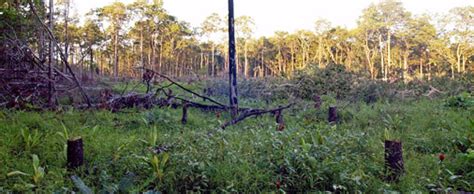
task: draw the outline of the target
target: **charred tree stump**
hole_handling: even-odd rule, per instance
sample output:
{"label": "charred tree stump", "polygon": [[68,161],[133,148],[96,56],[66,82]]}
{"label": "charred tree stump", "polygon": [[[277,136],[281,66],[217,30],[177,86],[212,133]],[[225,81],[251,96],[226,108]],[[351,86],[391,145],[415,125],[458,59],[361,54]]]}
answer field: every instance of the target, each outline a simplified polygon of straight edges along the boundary
{"label": "charred tree stump", "polygon": [[68,140],[67,145],[67,167],[70,169],[75,169],[83,165],[84,161],[83,146],[83,142],[81,137],[77,137],[79,138],[76,138]]}
{"label": "charred tree stump", "polygon": [[186,103],[187,104],[183,104],[182,111],[182,117],[181,122],[183,125],[187,123],[188,118],[187,113],[188,108],[188,104]]}
{"label": "charred tree stump", "polygon": [[337,108],[338,107],[332,106],[330,108],[329,106],[328,118],[328,122],[333,123],[337,122],[338,121]]}
{"label": "charred tree stump", "polygon": [[275,114],[276,122],[278,124],[277,131],[283,131],[285,128],[285,123],[283,117],[282,110],[279,110],[281,111],[277,111]]}
{"label": "charred tree stump", "polygon": [[388,173],[386,177],[387,181],[398,181],[400,177],[404,171],[404,163],[403,158],[402,143],[398,141],[392,141],[386,140],[385,143],[385,164],[386,172]]}

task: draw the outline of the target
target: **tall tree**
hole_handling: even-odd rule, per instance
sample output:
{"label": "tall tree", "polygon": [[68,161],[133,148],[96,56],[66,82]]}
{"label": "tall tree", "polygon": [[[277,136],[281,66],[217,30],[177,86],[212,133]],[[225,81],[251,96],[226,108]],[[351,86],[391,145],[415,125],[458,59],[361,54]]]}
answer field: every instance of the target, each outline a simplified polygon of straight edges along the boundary
{"label": "tall tree", "polygon": [[124,4],[120,2],[115,2],[112,4],[99,9],[99,16],[105,20],[110,23],[109,30],[111,33],[113,44],[113,75],[115,80],[118,80],[119,74],[119,53],[120,35],[120,31],[122,28],[123,23],[127,18],[126,12],[126,8]]}
{"label": "tall tree", "polygon": [[217,13],[213,13],[205,19],[205,21],[201,24],[201,28],[202,32],[207,38],[211,47],[211,58],[210,63],[211,63],[209,67],[210,69],[209,74],[212,76],[216,75],[215,74],[215,60],[216,44],[213,42],[216,38],[216,33],[218,33],[222,29],[221,25],[222,21],[220,17]]}
{"label": "tall tree", "polygon": [[245,78],[247,78],[249,74],[248,50],[248,41],[252,38],[253,30],[255,23],[253,19],[249,16],[241,16],[235,19],[235,27],[239,38],[242,38],[244,41],[243,45],[244,47],[244,59],[243,74]]}

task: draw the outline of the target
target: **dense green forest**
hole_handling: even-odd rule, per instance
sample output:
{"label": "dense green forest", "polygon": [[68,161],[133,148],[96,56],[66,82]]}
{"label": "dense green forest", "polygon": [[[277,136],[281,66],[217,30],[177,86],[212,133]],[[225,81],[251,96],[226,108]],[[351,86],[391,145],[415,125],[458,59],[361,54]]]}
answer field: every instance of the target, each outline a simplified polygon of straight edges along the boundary
{"label": "dense green forest", "polygon": [[129,4],[118,1],[77,14],[74,0],[0,0],[0,193],[281,193],[327,192],[332,193],[474,193],[474,6],[457,7],[443,14],[427,13],[419,15],[409,12],[400,0],[379,0],[363,9],[354,28],[337,26],[324,19],[314,20],[314,28],[288,32],[280,31],[271,36],[256,37],[256,23],[251,16],[234,16],[234,0],[228,0],[228,15],[211,14],[197,27],[169,13],[165,8],[163,0],[137,0]]}

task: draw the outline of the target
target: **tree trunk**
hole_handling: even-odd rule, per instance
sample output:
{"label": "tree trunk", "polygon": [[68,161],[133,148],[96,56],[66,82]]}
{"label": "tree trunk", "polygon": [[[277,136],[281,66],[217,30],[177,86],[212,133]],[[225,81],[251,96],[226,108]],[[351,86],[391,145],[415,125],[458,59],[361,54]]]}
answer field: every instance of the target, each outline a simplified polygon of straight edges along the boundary
{"label": "tree trunk", "polygon": [[162,72],[162,68],[163,52],[163,37],[161,37],[160,40],[160,46],[159,44],[160,48],[159,63],[159,72]]}
{"label": "tree trunk", "polygon": [[203,53],[201,50],[200,57],[200,64],[199,62],[200,66],[199,65],[200,69],[199,67],[200,71],[203,67],[204,57],[203,58]]}
{"label": "tree trunk", "polygon": [[409,54],[406,50],[403,55],[403,71],[402,76],[405,84],[406,82],[407,84],[408,78],[408,58]]}
{"label": "tree trunk", "polygon": [[460,73],[461,73],[461,57],[460,44],[458,44],[457,47],[456,51],[457,67],[457,72]]}
{"label": "tree trunk", "polygon": [[259,76],[262,77],[266,76],[265,75],[265,71],[264,64],[265,66],[264,61],[264,48],[262,48],[261,55],[261,66],[260,71],[261,71]]}
{"label": "tree trunk", "polygon": [[230,99],[231,115],[233,119],[237,117],[238,115],[238,108],[237,87],[237,77],[236,64],[235,57],[236,53],[235,42],[234,16],[234,1],[232,0],[228,0],[229,15],[228,19],[229,33],[229,74],[230,96],[229,94]]}
{"label": "tree trunk", "polygon": [[[38,51],[39,55],[39,58],[42,64],[43,63],[45,62],[45,50],[46,46],[45,39],[45,32],[43,28],[42,27],[38,27],[39,31],[39,47]],[[40,0],[39,5],[43,8],[44,6],[44,1],[42,0]],[[40,12],[43,14],[42,16],[43,18],[44,13],[45,12]],[[41,25],[39,26],[43,25],[41,23],[37,25]]]}
{"label": "tree trunk", "polygon": [[323,52],[322,47],[322,41],[323,39],[321,34],[319,38],[318,51],[318,66],[321,70],[322,66],[322,53],[323,55],[322,50]]}
{"label": "tree trunk", "polygon": [[462,68],[461,72],[463,75],[466,71],[465,72],[466,68],[466,56],[464,55],[462,55],[462,64],[461,68],[462,66],[461,70]]}
{"label": "tree trunk", "polygon": [[151,57],[151,61],[150,68],[155,71],[156,70],[156,66],[155,62],[156,64],[155,49],[155,42],[152,34],[151,38],[152,37],[150,41],[151,56],[149,57]]}
{"label": "tree trunk", "polygon": [[381,64],[381,68],[382,74],[384,76],[384,80],[386,80],[385,77],[385,71],[384,60],[384,56],[382,42],[382,35],[379,35],[379,40],[380,50],[380,54],[381,60],[380,58],[381,62],[380,60]]}
{"label": "tree trunk", "polygon": [[[48,85],[48,104],[50,108],[54,108],[54,84],[53,79],[54,81],[52,67],[53,69],[55,59],[54,58],[55,53],[54,50],[54,43],[52,39],[50,39],[49,44],[49,51],[50,57],[49,55],[48,75],[48,80],[49,78]],[[49,27],[51,30],[54,29],[54,4],[53,0],[49,0]]]}
{"label": "tree trunk", "polygon": [[65,59],[68,60],[69,52],[69,46],[68,29],[68,23],[69,5],[69,1],[71,0],[66,0],[66,5],[64,12],[65,21],[64,26],[65,34],[65,38],[64,43],[65,41],[64,48]]}
{"label": "tree trunk", "polygon": [[114,64],[113,62],[114,71],[113,69],[114,75],[114,80],[117,81],[118,81],[119,69],[118,65],[119,61],[118,50],[118,30],[116,27],[114,37]]}
{"label": "tree trunk", "polygon": [[387,32],[387,64],[384,78],[387,80],[388,79],[388,75],[391,67],[391,34],[389,29]]}
{"label": "tree trunk", "polygon": [[431,81],[432,77],[432,64],[430,61],[428,64],[428,80]]}
{"label": "tree trunk", "polygon": [[244,50],[244,75],[245,78],[248,78],[248,48],[247,41],[245,41]]}
{"label": "tree trunk", "polygon": [[420,56],[419,62],[419,66],[420,68],[419,69],[420,79],[423,79],[424,78],[423,65],[423,60]]}
{"label": "tree trunk", "polygon": [[144,63],[143,42],[143,26],[141,27],[140,36],[140,66],[144,69],[140,69],[142,70],[140,71],[143,76],[144,71],[146,67]]}
{"label": "tree trunk", "polygon": [[90,70],[91,74],[90,75],[92,81],[94,77],[94,71],[95,67],[94,69],[95,65],[94,67],[93,52],[92,45],[90,45],[89,48],[90,54],[89,52],[90,56]]}
{"label": "tree trunk", "polygon": [[211,77],[214,77],[215,73],[215,46],[212,42],[211,60],[211,72],[210,70]]}
{"label": "tree trunk", "polygon": [[364,47],[366,58],[367,61],[369,66],[369,72],[372,80],[375,79],[375,70],[374,65],[371,59],[370,52],[371,54],[371,51],[368,45],[368,40],[366,40],[366,43]]}

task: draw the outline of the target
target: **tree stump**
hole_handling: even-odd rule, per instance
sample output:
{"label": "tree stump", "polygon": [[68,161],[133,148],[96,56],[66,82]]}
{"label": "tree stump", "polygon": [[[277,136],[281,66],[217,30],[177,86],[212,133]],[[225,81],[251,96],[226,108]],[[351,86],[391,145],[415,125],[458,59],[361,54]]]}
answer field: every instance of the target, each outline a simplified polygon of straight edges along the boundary
{"label": "tree stump", "polygon": [[404,171],[404,163],[403,158],[402,143],[398,141],[392,141],[386,140],[385,143],[385,164],[386,172],[388,173],[386,177],[388,181],[398,181],[400,177]]}
{"label": "tree stump", "polygon": [[278,124],[277,131],[283,131],[285,129],[285,125],[283,117],[282,111],[278,111],[275,113],[276,123]]}
{"label": "tree stump", "polygon": [[68,140],[67,145],[67,167],[70,169],[74,169],[79,167],[83,165],[84,161],[83,146],[83,142],[81,137],[79,137],[72,139]]}
{"label": "tree stump", "polygon": [[187,113],[188,105],[189,104],[183,104],[182,115],[181,123],[184,124],[186,124],[188,119]]}
{"label": "tree stump", "polygon": [[328,122],[333,123],[333,122],[337,122],[338,121],[337,108],[338,107],[332,106],[330,108],[329,106],[328,118]]}

